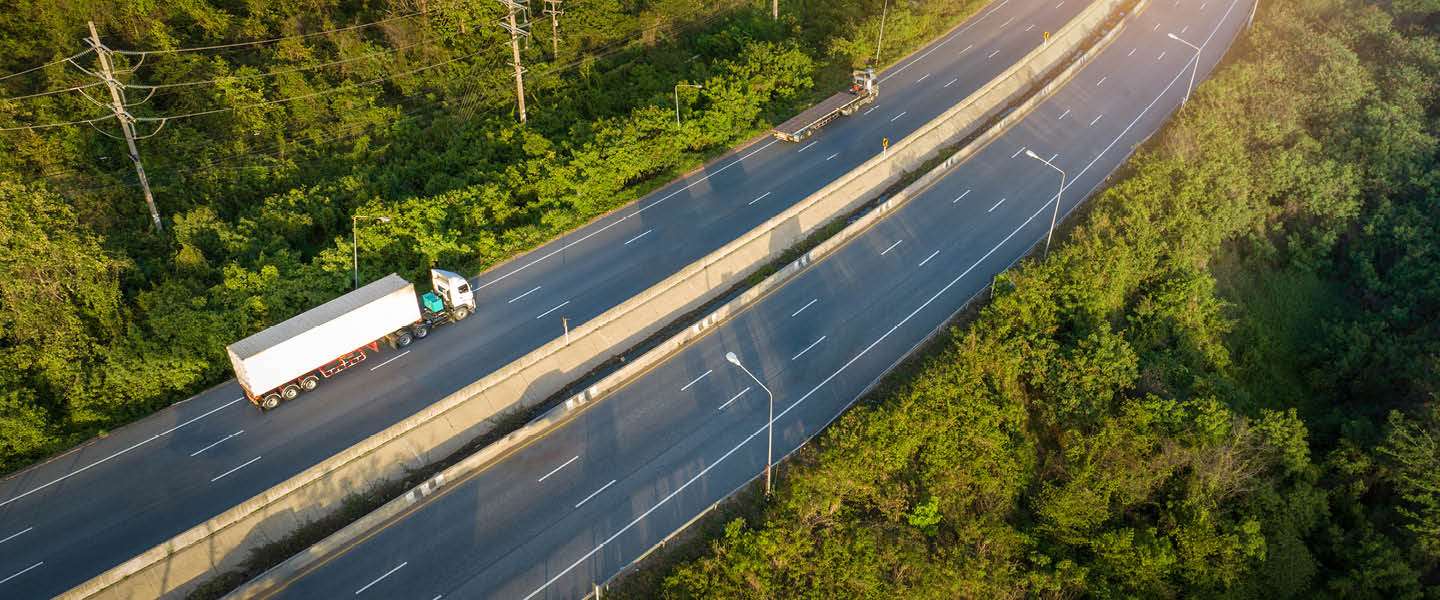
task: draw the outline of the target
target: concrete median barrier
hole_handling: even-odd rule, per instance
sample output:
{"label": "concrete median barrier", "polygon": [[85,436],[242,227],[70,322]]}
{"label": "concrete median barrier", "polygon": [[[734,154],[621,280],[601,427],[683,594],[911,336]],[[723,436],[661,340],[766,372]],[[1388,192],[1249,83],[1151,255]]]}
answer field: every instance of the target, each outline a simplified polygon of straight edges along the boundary
{"label": "concrete median barrier", "polygon": [[[958,140],[971,136],[1035,87],[1037,79],[1068,63],[1078,64],[1084,57],[1075,52],[1125,0],[1097,0],[1042,45],[975,93],[888,149],[775,217],[632,298],[571,331],[568,339],[558,338],[396,424],[244,502],[59,596],[65,599],[127,599],[180,597],[206,576],[237,567],[252,548],[282,538],[303,523],[336,510],[347,494],[367,488],[374,481],[404,477],[405,471],[442,459],[492,428],[494,417],[540,404],[613,355],[643,341],[679,317],[697,309],[834,218],[854,210]],[[628,380],[725,319],[755,298],[788,279],[908,198],[903,191],[762,283],[569,399],[545,416],[452,467],[233,594],[244,598],[352,538],[471,472]],[[918,189],[963,158],[963,150],[906,190]],[[1022,112],[1017,110],[1000,122],[1001,130]]]}

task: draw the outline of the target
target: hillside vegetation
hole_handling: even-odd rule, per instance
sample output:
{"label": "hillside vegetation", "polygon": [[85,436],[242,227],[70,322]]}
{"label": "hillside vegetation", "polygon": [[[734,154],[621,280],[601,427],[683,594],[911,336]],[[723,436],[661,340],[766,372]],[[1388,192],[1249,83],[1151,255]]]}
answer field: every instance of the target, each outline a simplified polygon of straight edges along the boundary
{"label": "hillside vegetation", "polygon": [[[643,194],[840,87],[848,69],[874,54],[882,0],[830,3],[786,0],[779,23],[769,19],[769,4],[689,0],[578,0],[564,3],[557,54],[542,1],[531,7],[532,38],[524,51],[528,123],[517,123],[508,34],[498,26],[502,3],[419,0],[61,2],[57,0],[13,0],[0,15],[0,127],[0,157],[0,322],[0,472],[10,471],[230,378],[224,346],[349,290],[351,283],[351,215],[392,215],[391,224],[362,223],[358,235],[362,281],[394,270],[414,280],[432,265],[473,274]],[[138,142],[165,229],[155,233],[115,119],[30,129],[106,117],[109,94],[88,71],[98,69],[94,52],[63,61],[86,49],[87,20],[94,20],[106,47],[149,54],[116,54],[121,82],[139,86],[126,91],[142,140]],[[882,62],[901,56],[976,11],[981,1],[922,3],[890,2]],[[676,83],[701,83],[704,89],[681,88],[683,127],[675,128],[672,96]]]}
{"label": "hillside vegetation", "polygon": [[605,597],[721,598],[1349,598],[1440,599],[1440,217],[1440,171],[1436,164],[1440,87],[1440,3],[1373,3],[1350,0],[1264,1],[1254,29],[1231,49],[1229,59],[1086,212],[1053,256],[1026,262],[1000,277],[993,297],[968,327],[950,331],[934,351],[888,382],[889,390],[852,410],[789,463],[775,499],[662,567],[632,579]]}

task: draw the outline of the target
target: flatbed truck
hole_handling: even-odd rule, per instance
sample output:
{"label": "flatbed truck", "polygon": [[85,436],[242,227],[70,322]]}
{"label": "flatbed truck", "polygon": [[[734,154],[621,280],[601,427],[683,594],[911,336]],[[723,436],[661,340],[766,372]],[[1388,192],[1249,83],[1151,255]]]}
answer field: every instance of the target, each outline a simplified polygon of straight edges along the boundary
{"label": "flatbed truck", "polygon": [[773,135],[782,141],[798,142],[808,137],[821,127],[838,117],[851,115],[861,107],[874,101],[878,95],[878,90],[873,69],[852,70],[852,84],[849,89],[836,94],[782,123],[773,130]]}

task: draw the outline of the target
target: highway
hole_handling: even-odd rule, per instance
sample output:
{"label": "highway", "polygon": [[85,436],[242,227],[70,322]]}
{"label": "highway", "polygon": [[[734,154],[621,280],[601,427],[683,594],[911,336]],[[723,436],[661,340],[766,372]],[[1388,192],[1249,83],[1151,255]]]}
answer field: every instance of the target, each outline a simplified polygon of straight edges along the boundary
{"label": "highway", "polygon": [[566,422],[408,510],[272,590],[263,598],[579,599],[687,521],[762,472],[766,454],[767,394],[724,356],[731,351],[775,393],[774,443],[777,458],[795,450],[846,408],[867,387],[1031,247],[1045,239],[1060,174],[1024,153],[1029,149],[1068,173],[1060,214],[1069,213],[1181,105],[1197,53],[1166,37],[1170,32],[1203,47],[1198,75],[1204,78],[1243,26],[1251,5],[1245,0],[1156,0],[1108,49],[1023,121],[896,212],[720,326]]}
{"label": "highway", "polygon": [[472,279],[480,309],[465,322],[441,328],[403,352],[388,351],[275,411],[258,414],[232,380],[0,483],[0,598],[44,598],[59,594],[281,482],[561,335],[563,317],[573,328],[629,298],[765,221],[867,159],[883,138],[900,139],[974,91],[1032,49],[1044,31],[1055,31],[1085,6],[1081,0],[998,0],[960,27],[880,75],[880,98],[873,111],[836,120],[802,145],[767,138],[740,149],[626,207]]}

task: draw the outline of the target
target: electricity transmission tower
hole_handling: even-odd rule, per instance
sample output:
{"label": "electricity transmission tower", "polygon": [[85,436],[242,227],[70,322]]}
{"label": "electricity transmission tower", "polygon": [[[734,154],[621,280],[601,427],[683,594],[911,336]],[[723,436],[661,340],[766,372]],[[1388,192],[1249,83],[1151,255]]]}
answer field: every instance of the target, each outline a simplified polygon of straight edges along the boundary
{"label": "electricity transmission tower", "polygon": [[544,0],[546,5],[543,13],[550,17],[552,24],[552,58],[558,59],[558,18],[564,12],[561,8],[562,0]]}
{"label": "electricity transmission tower", "polygon": [[90,37],[87,41],[95,50],[100,66],[100,76],[107,87],[111,96],[112,102],[108,107],[113,111],[119,122],[127,144],[129,157],[133,161],[154,226],[157,231],[164,231],[135,142],[135,118],[129,114],[127,105],[124,98],[124,86],[113,77],[114,73],[111,62],[111,50],[101,43],[93,22],[89,22]]}
{"label": "electricity transmission tower", "polygon": [[522,123],[527,120],[527,115],[524,98],[523,77],[525,70],[521,62],[520,45],[520,37],[530,37],[530,32],[524,28],[529,26],[528,18],[522,23],[517,23],[517,13],[524,11],[528,17],[528,7],[525,0],[500,0],[507,7],[507,15],[499,24],[510,33],[513,58],[512,62],[516,84],[519,118]]}

